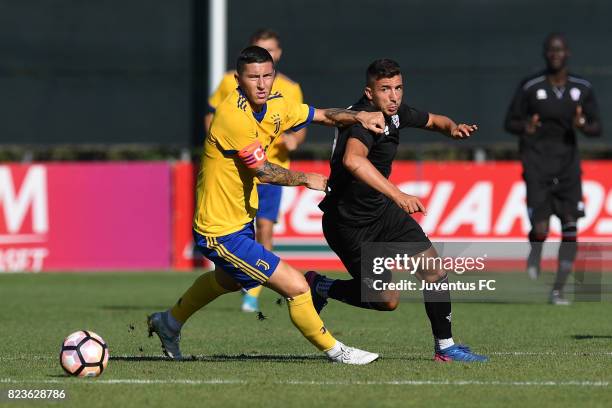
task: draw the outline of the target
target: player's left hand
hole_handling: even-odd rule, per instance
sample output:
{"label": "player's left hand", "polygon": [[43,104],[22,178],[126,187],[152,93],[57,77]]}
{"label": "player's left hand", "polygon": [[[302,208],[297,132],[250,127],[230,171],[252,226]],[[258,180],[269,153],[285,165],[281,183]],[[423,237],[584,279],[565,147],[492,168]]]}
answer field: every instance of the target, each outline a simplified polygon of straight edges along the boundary
{"label": "player's left hand", "polygon": [[378,134],[383,133],[386,125],[384,117],[382,112],[373,112],[359,111],[355,117],[360,124],[365,128]]}
{"label": "player's left hand", "polygon": [[576,111],[574,119],[574,126],[579,129],[582,129],[586,124],[586,117],[583,113],[583,110],[581,105],[576,106]]}
{"label": "player's left hand", "polygon": [[281,141],[287,151],[291,152],[297,149],[298,145],[297,140],[295,136],[289,133],[283,133],[281,136]]}
{"label": "player's left hand", "polygon": [[478,125],[474,125],[460,124],[451,130],[451,132],[450,136],[455,139],[464,139],[470,137],[472,133],[473,133],[478,130]]}

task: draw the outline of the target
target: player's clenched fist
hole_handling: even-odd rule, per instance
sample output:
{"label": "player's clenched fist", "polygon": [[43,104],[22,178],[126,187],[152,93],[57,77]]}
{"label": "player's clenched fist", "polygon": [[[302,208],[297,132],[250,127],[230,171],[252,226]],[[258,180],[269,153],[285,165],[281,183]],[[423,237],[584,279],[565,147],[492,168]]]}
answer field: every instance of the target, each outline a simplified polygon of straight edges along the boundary
{"label": "player's clenched fist", "polygon": [[467,138],[474,132],[478,130],[478,129],[477,125],[460,124],[451,130],[451,137],[456,139],[460,139]]}
{"label": "player's clenched fist", "polygon": [[425,207],[420,201],[417,197],[406,194],[400,191],[394,198],[393,196],[393,201],[401,208],[408,213],[411,214],[418,212],[422,212],[425,216],[427,213]]}
{"label": "player's clenched fist", "polygon": [[327,186],[327,177],[320,174],[314,173],[306,173],[306,182],[305,186],[310,189],[315,190],[321,191],[325,191]]}
{"label": "player's clenched fist", "polygon": [[357,113],[356,118],[364,128],[365,128],[376,133],[382,133],[386,126],[384,117],[382,112],[371,112],[361,111]]}

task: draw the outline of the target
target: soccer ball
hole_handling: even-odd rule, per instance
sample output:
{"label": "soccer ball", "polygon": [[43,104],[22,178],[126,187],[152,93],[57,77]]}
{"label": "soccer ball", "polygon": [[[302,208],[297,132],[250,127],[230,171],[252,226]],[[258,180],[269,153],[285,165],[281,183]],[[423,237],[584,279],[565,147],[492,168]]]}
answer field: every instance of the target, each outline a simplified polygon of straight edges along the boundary
{"label": "soccer ball", "polygon": [[60,355],[60,362],[62,367],[66,373],[73,376],[86,377],[95,377],[101,375],[107,365],[109,356],[108,346],[100,336],[93,332],[84,330],[72,333],[65,339],[62,345]]}

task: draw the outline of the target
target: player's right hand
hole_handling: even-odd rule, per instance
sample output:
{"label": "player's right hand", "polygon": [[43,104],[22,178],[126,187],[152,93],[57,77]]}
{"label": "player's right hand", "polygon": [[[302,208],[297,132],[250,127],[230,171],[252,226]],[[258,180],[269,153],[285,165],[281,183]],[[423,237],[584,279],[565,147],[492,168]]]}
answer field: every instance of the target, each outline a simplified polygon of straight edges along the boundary
{"label": "player's right hand", "polygon": [[393,201],[408,214],[412,214],[418,212],[422,212],[425,216],[427,213],[425,207],[420,201],[417,197],[406,194],[400,191],[394,198],[393,196]]}
{"label": "player's right hand", "polygon": [[537,130],[541,125],[539,114],[536,113],[526,122],[525,131],[526,134],[531,135],[535,134]]}
{"label": "player's right hand", "polygon": [[315,190],[321,191],[325,191],[327,186],[327,181],[328,181],[327,177],[317,173],[306,173],[306,182],[305,186],[310,189]]}
{"label": "player's right hand", "polygon": [[378,134],[383,133],[386,126],[385,120],[382,112],[373,112],[359,111],[355,117],[360,124],[365,128]]}

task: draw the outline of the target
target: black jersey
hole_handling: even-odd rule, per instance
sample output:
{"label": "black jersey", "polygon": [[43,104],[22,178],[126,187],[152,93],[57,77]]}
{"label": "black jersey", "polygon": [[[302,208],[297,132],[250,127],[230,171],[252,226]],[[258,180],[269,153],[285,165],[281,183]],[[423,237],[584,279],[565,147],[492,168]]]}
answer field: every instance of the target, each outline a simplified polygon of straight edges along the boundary
{"label": "black jersey", "polygon": [[[574,179],[580,172],[580,166],[574,122],[577,106],[581,105],[588,122],[599,121],[598,107],[590,82],[575,75],[570,75],[564,87],[557,88],[549,82],[544,71],[527,78],[521,82],[510,105],[506,118],[505,127],[509,131],[520,136],[520,153],[526,177],[547,178],[569,177]],[[535,114],[539,114],[541,125],[533,135],[524,134],[526,122]]]}
{"label": "black jersey", "polygon": [[[419,111],[404,104],[400,104],[397,114],[390,117],[385,116],[386,127],[383,134],[378,135],[369,131],[358,124],[336,130],[336,136],[330,164],[331,172],[328,183],[328,193],[319,206],[324,212],[339,216],[341,220],[355,226],[368,224],[377,219],[386,208],[390,201],[386,196],[355,178],[342,164],[348,138],[352,137],[361,141],[368,149],[368,158],[373,165],[384,177],[388,178],[391,172],[392,164],[399,142],[399,129],[406,127],[413,127],[424,128],[430,118],[428,113]],[[362,111],[373,111],[377,110],[364,96],[348,109]]]}

